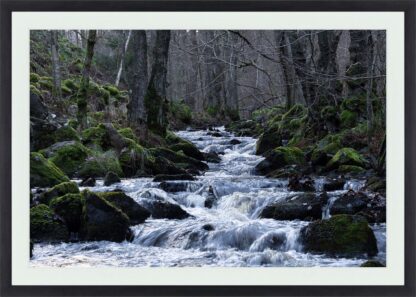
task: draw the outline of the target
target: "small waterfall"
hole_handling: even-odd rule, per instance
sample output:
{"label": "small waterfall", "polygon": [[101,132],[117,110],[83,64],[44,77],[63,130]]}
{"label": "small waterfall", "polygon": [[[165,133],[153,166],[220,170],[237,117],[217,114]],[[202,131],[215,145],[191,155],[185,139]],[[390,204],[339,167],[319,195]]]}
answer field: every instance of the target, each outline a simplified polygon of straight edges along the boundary
{"label": "small waterfall", "polygon": [[[222,161],[217,164],[209,163],[210,169],[194,181],[169,181],[163,186],[149,178],[126,179],[108,187],[104,186],[102,181],[98,181],[96,186],[88,189],[98,192],[120,189],[137,202],[146,207],[157,201],[178,205],[191,216],[181,220],[158,219],[150,218],[143,224],[132,226],[135,237],[133,242],[114,243],[105,241],[97,242],[50,244],[35,244],[35,256],[31,261],[32,266],[109,266],[128,267],[151,266],[290,266],[358,266],[363,260],[355,259],[332,258],[328,256],[307,254],[303,252],[298,241],[300,230],[310,222],[303,221],[283,221],[259,218],[260,214],[265,207],[294,194],[288,190],[288,179],[270,179],[252,174],[253,168],[264,158],[255,154],[256,139],[249,137],[237,137],[225,131],[224,126],[216,130],[222,137],[209,136],[210,131],[196,130],[179,131],[177,135],[193,142],[201,151],[219,153]],[[363,181],[348,180],[341,191],[328,192],[328,202],[322,210],[322,218],[326,219],[330,217],[331,207],[338,198],[349,189],[358,190],[364,187]],[[385,223],[373,227],[379,246],[380,252],[378,256],[383,262],[385,258]],[[317,178],[314,183],[318,192],[323,191],[324,178]],[[231,139],[237,139],[239,144],[230,144]]]}

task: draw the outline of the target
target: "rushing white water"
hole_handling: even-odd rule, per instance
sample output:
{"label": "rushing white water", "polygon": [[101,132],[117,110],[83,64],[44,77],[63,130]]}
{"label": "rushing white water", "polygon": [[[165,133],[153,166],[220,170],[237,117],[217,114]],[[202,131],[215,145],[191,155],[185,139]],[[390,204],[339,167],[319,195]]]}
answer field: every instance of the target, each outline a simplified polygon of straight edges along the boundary
{"label": "rushing white water", "polygon": [[[159,183],[153,182],[151,178],[127,179],[106,188],[100,180],[96,186],[88,189],[99,192],[119,188],[142,205],[154,199],[166,200],[179,205],[193,216],[184,220],[148,219],[145,223],[132,227],[135,235],[133,242],[114,243],[105,241],[97,242],[51,244],[35,244],[33,257],[31,261],[31,266],[121,266],[126,267],[151,266],[359,266],[364,259],[331,258],[324,255],[304,253],[298,239],[300,229],[309,223],[304,221],[279,221],[271,219],[260,219],[259,214],[264,207],[291,194],[287,188],[287,179],[271,179],[252,175],[253,169],[263,158],[254,154],[256,140],[249,137],[236,137],[220,128],[224,136],[218,137],[207,135],[207,131],[180,131],[178,135],[193,142],[204,152],[218,152],[222,158],[219,164],[209,163],[210,169],[196,181],[186,182],[186,192],[168,193],[159,188]],[[330,217],[330,204],[349,189],[358,189],[364,185],[359,181],[349,181],[343,190],[330,192],[328,207],[323,210],[323,217]],[[385,262],[385,248],[386,228],[385,224],[373,226],[380,251],[376,259]],[[214,194],[216,200],[211,208],[205,208],[205,200]],[[315,183],[318,190],[322,188],[323,178],[318,178]],[[242,143],[235,145],[230,145],[230,139],[237,139]]]}

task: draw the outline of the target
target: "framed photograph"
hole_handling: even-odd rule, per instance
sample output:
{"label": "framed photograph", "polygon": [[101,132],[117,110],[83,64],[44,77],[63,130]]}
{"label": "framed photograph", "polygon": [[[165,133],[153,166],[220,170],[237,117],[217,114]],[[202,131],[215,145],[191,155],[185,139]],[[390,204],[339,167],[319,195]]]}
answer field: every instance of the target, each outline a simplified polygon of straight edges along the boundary
{"label": "framed photograph", "polygon": [[1,296],[182,296],[186,295],[327,296],[337,295],[415,296],[415,192],[413,178],[415,171],[415,41],[415,1],[367,1],[53,1],[1,1],[1,180]]}

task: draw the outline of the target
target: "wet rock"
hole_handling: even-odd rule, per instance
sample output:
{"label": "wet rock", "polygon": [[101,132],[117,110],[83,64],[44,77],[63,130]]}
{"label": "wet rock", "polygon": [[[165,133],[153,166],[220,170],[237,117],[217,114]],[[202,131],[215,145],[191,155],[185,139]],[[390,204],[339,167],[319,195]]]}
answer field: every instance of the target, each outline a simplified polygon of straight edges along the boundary
{"label": "wet rock", "polygon": [[94,187],[96,183],[96,179],[93,177],[88,177],[86,178],[85,178],[81,181],[80,186],[85,187]]}
{"label": "wet rock", "polygon": [[265,155],[266,159],[262,161],[255,167],[255,171],[259,174],[267,174],[275,170],[283,167],[287,165],[301,165],[305,163],[304,153],[297,147],[279,147],[269,152]]}
{"label": "wet rock", "polygon": [[195,179],[192,175],[188,174],[179,174],[173,175],[163,174],[159,174],[155,176],[153,180],[155,182],[169,181],[176,180],[187,180],[194,181]]}
{"label": "wet rock", "polygon": [[185,170],[181,168],[178,168],[174,163],[167,159],[163,157],[156,156],[153,162],[149,163],[147,166],[152,174],[155,175],[162,174],[169,175],[173,175],[186,174]]}
{"label": "wet rock", "polygon": [[369,191],[373,192],[377,192],[384,193],[386,192],[386,180],[387,179],[376,176],[372,176],[374,177],[369,178],[366,182],[365,188]]}
{"label": "wet rock", "polygon": [[376,255],[378,252],[376,239],[372,230],[368,225],[367,221],[362,216],[340,215],[336,215],[327,220],[320,220],[312,222],[307,226],[301,229],[300,236],[300,240],[306,252],[324,253],[337,256],[352,257],[362,256],[366,254],[371,257]]}
{"label": "wet rock", "polygon": [[30,151],[37,151],[45,148],[51,145],[56,142],[54,134],[61,125],[56,122],[48,118],[46,119],[42,119],[34,117],[30,117]]}
{"label": "wet rock", "polygon": [[289,177],[288,189],[291,191],[302,192],[311,192],[315,191],[314,181],[313,181],[311,177],[307,176],[303,178],[302,178],[298,175],[293,175]]}
{"label": "wet rock", "polygon": [[365,194],[361,192],[355,192],[350,190],[335,201],[332,206],[330,210],[330,214],[354,214],[366,208],[369,200]]}
{"label": "wet rock", "polygon": [[343,179],[327,179],[323,185],[323,190],[326,191],[330,192],[331,191],[341,190],[343,189],[345,184],[345,180]]}
{"label": "wet rock", "polygon": [[221,162],[221,158],[219,156],[217,152],[210,152],[208,153],[203,153],[204,155],[204,159],[206,162],[215,163],[219,163]]}
{"label": "wet rock", "polygon": [[303,220],[307,218],[320,219],[322,216],[322,210],[323,202],[321,197],[313,193],[301,193],[299,194],[291,195],[286,198],[279,201],[271,205],[265,207],[261,212],[260,217],[265,218],[272,218],[278,220],[294,220],[296,219]]}
{"label": "wet rock", "polygon": [[[195,169],[200,171],[204,171],[209,169],[208,165],[198,160],[180,153],[175,152],[169,149],[163,148],[154,148],[149,150],[153,156],[157,157],[161,157],[166,159],[176,164],[174,165],[183,169]],[[162,173],[168,173],[166,172],[159,172]]]}
{"label": "wet rock", "polygon": [[204,205],[207,208],[211,208],[217,203],[218,199],[218,198],[215,194],[212,186],[209,186],[208,191],[208,195],[205,200]]}
{"label": "wet rock", "polygon": [[117,183],[121,182],[121,181],[117,174],[111,171],[107,173],[104,179],[104,184],[105,186],[109,186],[115,183]]}
{"label": "wet rock", "polygon": [[68,177],[52,162],[44,158],[41,154],[37,153],[30,153],[30,184],[31,188],[36,187],[45,187],[52,186],[56,185],[60,183],[69,181]]}
{"label": "wet rock", "polygon": [[199,151],[195,145],[187,141],[183,141],[183,142],[176,144],[170,146],[169,148],[174,151],[177,152],[181,151],[186,155],[200,161],[204,160],[204,158],[203,153]]}
{"label": "wet rock", "polygon": [[190,217],[190,215],[178,205],[166,201],[160,200],[155,200],[153,201],[147,201],[144,206],[151,214],[153,219],[184,219]]}
{"label": "wet rock", "polygon": [[242,142],[237,139],[232,139],[230,142],[231,145],[235,145],[242,144],[240,143]]}
{"label": "wet rock", "polygon": [[37,200],[41,203],[48,205],[52,199],[58,197],[63,196],[70,193],[75,194],[79,193],[78,185],[74,182],[65,182],[57,185],[40,194]]}
{"label": "wet rock", "polygon": [[40,204],[30,209],[30,238],[34,243],[41,242],[60,242],[68,240],[69,236],[67,229],[65,225],[59,217],[55,215],[51,209],[45,204]]}
{"label": "wet rock", "polygon": [[86,240],[106,240],[110,241],[121,242],[131,237],[131,231],[129,230],[130,222],[126,214],[98,195],[89,191],[84,191],[83,193],[85,200],[85,208],[84,212],[85,222],[83,228],[83,238]]}
{"label": "wet rock", "polygon": [[77,193],[75,194],[71,193],[63,196],[52,199],[50,203],[50,208],[62,219],[65,224],[67,228],[69,233],[76,233],[80,232],[81,224],[82,226],[83,201],[81,194]]}
{"label": "wet rock", "polygon": [[367,207],[356,214],[361,215],[365,217],[369,223],[382,223],[386,222],[386,199],[384,196],[380,195],[376,195],[369,197],[369,201],[367,203]]}
{"label": "wet rock", "polygon": [[135,225],[143,223],[150,216],[150,212],[146,209],[140,205],[133,199],[127,195],[122,192],[106,192],[98,194],[106,200],[122,211],[129,217],[131,225]]}
{"label": "wet rock", "polygon": [[218,132],[208,132],[207,135],[209,135],[213,137],[221,137],[224,135],[222,133]]}
{"label": "wet rock", "polygon": [[187,191],[188,187],[188,183],[184,182],[170,182],[164,181],[160,183],[159,187],[166,192],[174,193],[177,192],[183,192]]}
{"label": "wet rock", "polygon": [[369,260],[367,261],[366,261],[359,266],[362,267],[386,267],[385,264],[383,264],[378,261],[373,260]]}
{"label": "wet rock", "polygon": [[206,224],[202,226],[202,229],[207,231],[211,231],[215,230],[214,226],[211,224]]}
{"label": "wet rock", "polygon": [[282,139],[280,133],[275,129],[270,128],[265,131],[264,132],[259,138],[257,142],[256,149],[256,154],[258,155],[262,155],[271,150],[282,145]]}

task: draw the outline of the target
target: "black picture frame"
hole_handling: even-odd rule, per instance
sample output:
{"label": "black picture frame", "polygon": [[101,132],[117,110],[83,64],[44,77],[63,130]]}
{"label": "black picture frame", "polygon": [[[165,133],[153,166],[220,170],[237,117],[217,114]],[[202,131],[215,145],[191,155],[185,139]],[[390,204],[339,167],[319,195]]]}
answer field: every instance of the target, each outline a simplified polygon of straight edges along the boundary
{"label": "black picture frame", "polygon": [[[16,1],[1,1],[1,67],[0,134],[0,187],[1,191],[0,208],[1,228],[0,232],[1,258],[1,296],[160,296],[241,296],[329,296],[333,295],[346,296],[416,296],[415,286],[415,226],[416,219],[415,208],[416,184],[413,180],[416,174],[416,90],[415,77],[416,63],[415,54],[416,2],[411,0],[319,1],[311,0],[271,1],[138,1],[68,1],[14,0]],[[13,11],[138,11],[144,11],[401,11],[405,13],[405,208],[405,286],[399,286],[11,286],[11,158],[12,154],[11,139],[11,18]]]}

